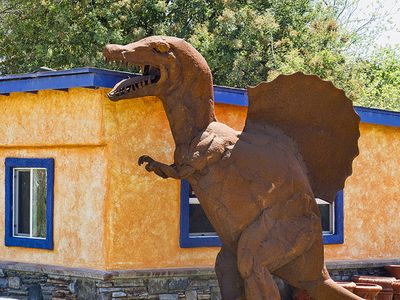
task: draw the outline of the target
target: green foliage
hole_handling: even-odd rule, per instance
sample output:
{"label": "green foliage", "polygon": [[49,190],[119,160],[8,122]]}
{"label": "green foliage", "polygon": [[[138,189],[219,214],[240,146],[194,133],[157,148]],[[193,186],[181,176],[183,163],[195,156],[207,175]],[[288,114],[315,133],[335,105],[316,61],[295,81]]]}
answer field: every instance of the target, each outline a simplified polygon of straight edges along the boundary
{"label": "green foliage", "polygon": [[388,48],[386,49],[381,49],[375,53],[370,61],[363,61],[361,67],[359,74],[364,84],[365,88],[361,90],[361,94],[357,103],[364,106],[383,107],[392,110],[400,111],[400,54],[393,49]]}
{"label": "green foliage", "polygon": [[252,9],[248,6],[244,6],[234,11],[230,7],[225,8],[217,19],[218,23],[211,30],[209,24],[199,24],[192,35],[189,40],[206,58],[213,72],[215,82],[219,84],[233,86],[246,86],[267,78],[267,73],[273,64],[273,60],[267,59],[273,56],[273,36],[279,28],[272,13],[268,10],[264,12],[258,12]]}
{"label": "green foliage", "polygon": [[125,44],[149,35],[162,34],[177,36],[188,40],[204,55],[212,70],[215,84],[242,87],[255,84],[262,80],[270,80],[282,73],[288,74],[297,71],[316,74],[325,79],[331,80],[345,91],[357,104],[389,109],[399,109],[399,57],[394,50],[384,50],[367,58],[356,58],[349,50],[361,40],[360,34],[345,24],[346,4],[356,1],[336,1],[300,0],[166,0],[83,0],[79,1],[63,0],[0,0],[0,74],[30,72],[42,66],[58,69],[86,66],[107,67],[103,61],[101,50],[106,43]]}

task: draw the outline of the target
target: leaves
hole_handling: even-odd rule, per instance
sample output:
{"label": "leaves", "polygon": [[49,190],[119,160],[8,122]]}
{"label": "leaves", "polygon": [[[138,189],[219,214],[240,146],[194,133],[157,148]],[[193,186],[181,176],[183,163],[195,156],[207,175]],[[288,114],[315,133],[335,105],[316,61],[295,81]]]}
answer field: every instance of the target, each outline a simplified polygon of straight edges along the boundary
{"label": "leaves", "polygon": [[357,0],[320,1],[304,0],[149,0],[85,0],[81,1],[51,0],[34,1],[30,0],[0,0],[0,74],[31,72],[42,66],[58,69],[86,66],[109,67],[104,64],[101,51],[106,43],[125,44],[149,35],[162,34],[184,38],[194,45],[205,57],[213,72],[215,84],[239,87],[254,85],[263,80],[271,80],[279,74],[300,71],[315,74],[334,83],[345,90],[348,96],[360,105],[399,110],[399,56],[394,49],[383,49],[367,58],[350,52],[363,40],[366,32],[354,30],[349,22],[351,16],[357,8]]}
{"label": "leaves", "polygon": [[373,56],[371,60],[362,62],[360,75],[365,87],[361,91],[360,96],[357,102],[360,105],[378,107],[384,107],[388,109],[400,111],[400,60],[399,53],[394,50],[396,49],[387,48],[378,50]]}

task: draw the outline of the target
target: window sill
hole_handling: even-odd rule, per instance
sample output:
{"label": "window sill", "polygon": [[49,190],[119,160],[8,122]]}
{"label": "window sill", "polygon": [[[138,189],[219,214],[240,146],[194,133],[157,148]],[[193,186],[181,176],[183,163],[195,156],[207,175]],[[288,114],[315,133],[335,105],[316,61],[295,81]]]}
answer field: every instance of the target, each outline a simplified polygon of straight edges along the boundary
{"label": "window sill", "polygon": [[53,248],[53,242],[49,239],[37,239],[33,238],[15,237],[8,237],[5,241],[5,246],[23,247],[26,248],[35,248],[52,250]]}

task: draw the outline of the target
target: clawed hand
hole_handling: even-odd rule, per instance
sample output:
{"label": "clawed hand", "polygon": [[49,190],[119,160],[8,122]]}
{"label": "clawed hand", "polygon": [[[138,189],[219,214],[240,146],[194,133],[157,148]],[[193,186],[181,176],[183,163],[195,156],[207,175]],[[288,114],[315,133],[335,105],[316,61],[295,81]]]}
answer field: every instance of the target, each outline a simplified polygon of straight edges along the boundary
{"label": "clawed hand", "polygon": [[154,167],[154,163],[155,161],[150,157],[146,155],[143,155],[139,157],[138,161],[138,165],[140,166],[144,163],[148,163],[145,165],[145,169],[150,172],[153,171]]}
{"label": "clawed hand", "polygon": [[138,164],[139,166],[143,164],[144,163],[146,163],[145,168],[148,172],[153,172],[163,178],[168,178],[168,177],[161,169],[161,164],[150,157],[146,155],[141,155],[138,160]]}

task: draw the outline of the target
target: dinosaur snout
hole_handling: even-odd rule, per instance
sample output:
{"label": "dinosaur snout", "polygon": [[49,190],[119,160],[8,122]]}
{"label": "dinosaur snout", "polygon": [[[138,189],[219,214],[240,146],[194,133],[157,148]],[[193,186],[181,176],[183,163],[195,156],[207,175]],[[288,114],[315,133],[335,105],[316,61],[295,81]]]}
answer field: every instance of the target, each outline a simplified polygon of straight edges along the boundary
{"label": "dinosaur snout", "polygon": [[120,61],[124,59],[123,52],[127,51],[126,50],[123,46],[115,44],[107,44],[103,50],[103,54],[106,59],[106,60],[113,61]]}

